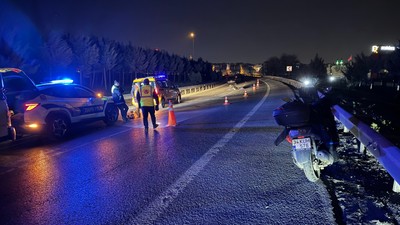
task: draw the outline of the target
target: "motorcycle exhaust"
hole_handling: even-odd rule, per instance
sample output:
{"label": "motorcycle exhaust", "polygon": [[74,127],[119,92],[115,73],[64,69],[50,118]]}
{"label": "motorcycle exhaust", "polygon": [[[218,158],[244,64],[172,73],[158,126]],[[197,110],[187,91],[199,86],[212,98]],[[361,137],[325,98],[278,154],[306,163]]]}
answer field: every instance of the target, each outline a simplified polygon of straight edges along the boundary
{"label": "motorcycle exhaust", "polygon": [[317,151],[317,153],[316,158],[329,165],[333,164],[334,160],[333,156],[329,153],[324,150],[321,150]]}

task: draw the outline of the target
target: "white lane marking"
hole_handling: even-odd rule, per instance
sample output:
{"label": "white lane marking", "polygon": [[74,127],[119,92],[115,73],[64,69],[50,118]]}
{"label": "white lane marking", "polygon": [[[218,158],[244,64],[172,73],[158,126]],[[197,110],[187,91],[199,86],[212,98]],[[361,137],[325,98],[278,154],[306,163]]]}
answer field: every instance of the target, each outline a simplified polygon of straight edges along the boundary
{"label": "white lane marking", "polygon": [[173,201],[186,187],[202,170],[209,162],[214,156],[218,154],[221,149],[231,140],[236,133],[250,118],[261,106],[265,101],[269,94],[270,88],[267,83],[267,92],[257,105],[240,121],[223,137],[214,145],[198,160],[179,178],[176,182],[171,185],[155,199],[139,214],[133,218],[128,221],[129,224],[137,224],[141,225],[146,224],[152,224],[166,209]]}

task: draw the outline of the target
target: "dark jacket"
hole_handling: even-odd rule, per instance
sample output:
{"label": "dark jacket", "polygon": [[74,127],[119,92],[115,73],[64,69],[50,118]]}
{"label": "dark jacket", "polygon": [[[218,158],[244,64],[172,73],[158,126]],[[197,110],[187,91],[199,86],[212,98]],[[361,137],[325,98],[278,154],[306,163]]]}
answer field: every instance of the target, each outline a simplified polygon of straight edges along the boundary
{"label": "dark jacket", "polygon": [[112,96],[114,103],[118,105],[119,104],[125,104],[125,100],[123,96],[123,89],[118,86],[114,85],[113,84],[112,92]]}

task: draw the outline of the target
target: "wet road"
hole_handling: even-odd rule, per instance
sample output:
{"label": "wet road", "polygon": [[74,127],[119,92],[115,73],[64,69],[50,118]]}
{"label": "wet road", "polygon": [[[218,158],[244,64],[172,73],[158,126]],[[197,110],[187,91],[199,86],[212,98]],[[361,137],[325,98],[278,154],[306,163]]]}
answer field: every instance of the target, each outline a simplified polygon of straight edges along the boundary
{"label": "wet road", "polygon": [[[238,89],[226,85],[207,91],[184,96],[183,103],[173,106],[178,125],[174,127],[168,127],[168,110],[164,109],[157,112],[159,128],[145,132],[139,119],[109,127],[100,122],[76,128],[73,135],[66,140],[52,142],[36,137],[25,137],[14,143],[1,143],[0,148],[0,224],[266,224],[287,223],[330,224],[334,223],[329,196],[322,183],[311,184],[292,162],[288,143],[275,147],[272,143],[281,130],[272,119],[272,110],[282,104],[281,97],[293,95],[290,89],[276,81],[268,81],[253,91],[252,83],[237,85]],[[243,85],[249,94],[247,98],[243,97]],[[230,104],[224,105],[226,95]]]}

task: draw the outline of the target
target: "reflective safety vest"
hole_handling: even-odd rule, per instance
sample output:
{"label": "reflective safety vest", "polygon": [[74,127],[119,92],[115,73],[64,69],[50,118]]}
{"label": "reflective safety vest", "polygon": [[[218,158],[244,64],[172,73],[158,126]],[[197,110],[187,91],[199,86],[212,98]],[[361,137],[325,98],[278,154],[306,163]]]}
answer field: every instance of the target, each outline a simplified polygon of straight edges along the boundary
{"label": "reflective safety vest", "polygon": [[140,88],[140,102],[141,106],[154,106],[153,94],[153,90],[152,86],[148,85],[145,85]]}

